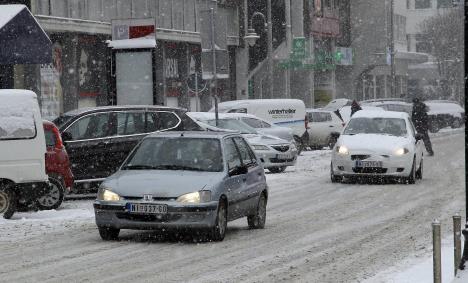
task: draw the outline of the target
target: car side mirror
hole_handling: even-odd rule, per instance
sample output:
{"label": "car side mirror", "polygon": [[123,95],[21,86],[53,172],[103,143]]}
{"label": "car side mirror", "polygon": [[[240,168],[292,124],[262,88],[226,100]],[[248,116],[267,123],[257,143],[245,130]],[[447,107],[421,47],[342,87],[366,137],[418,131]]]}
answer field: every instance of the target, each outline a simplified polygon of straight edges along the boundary
{"label": "car side mirror", "polygon": [[230,177],[240,175],[247,174],[248,172],[248,167],[246,166],[238,166],[234,168],[233,168],[229,171],[229,175]]}
{"label": "car side mirror", "polygon": [[63,132],[61,135],[63,143],[64,142],[71,141],[73,138],[71,133],[67,132]]}

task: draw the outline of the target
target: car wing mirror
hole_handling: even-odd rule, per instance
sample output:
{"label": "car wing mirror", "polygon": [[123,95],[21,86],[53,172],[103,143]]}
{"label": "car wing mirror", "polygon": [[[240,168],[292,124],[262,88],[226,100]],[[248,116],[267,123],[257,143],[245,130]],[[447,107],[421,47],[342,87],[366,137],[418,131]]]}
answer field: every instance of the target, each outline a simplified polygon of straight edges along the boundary
{"label": "car wing mirror", "polygon": [[422,140],[423,139],[423,135],[420,133],[416,133],[415,137],[416,141]]}
{"label": "car wing mirror", "polygon": [[229,175],[230,177],[240,175],[247,174],[248,172],[248,167],[246,166],[238,166],[234,168],[233,168],[229,171]]}

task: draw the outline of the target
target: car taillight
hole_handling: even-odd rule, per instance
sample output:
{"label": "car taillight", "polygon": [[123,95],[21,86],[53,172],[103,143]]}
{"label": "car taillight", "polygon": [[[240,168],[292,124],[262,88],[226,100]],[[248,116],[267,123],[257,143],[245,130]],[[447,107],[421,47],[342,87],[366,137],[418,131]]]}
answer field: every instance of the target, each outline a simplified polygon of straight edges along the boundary
{"label": "car taillight", "polygon": [[52,130],[55,136],[56,140],[55,144],[55,148],[60,150],[64,147],[62,139],[59,131],[58,128],[54,127],[53,126]]}

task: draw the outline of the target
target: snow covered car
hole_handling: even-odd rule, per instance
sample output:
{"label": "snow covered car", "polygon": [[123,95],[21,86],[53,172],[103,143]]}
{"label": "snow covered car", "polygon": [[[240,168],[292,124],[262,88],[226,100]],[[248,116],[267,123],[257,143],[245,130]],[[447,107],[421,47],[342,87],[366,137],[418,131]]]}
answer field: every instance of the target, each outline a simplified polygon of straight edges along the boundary
{"label": "snow covered car", "polygon": [[297,149],[292,141],[288,141],[272,136],[261,134],[254,129],[238,119],[233,118],[229,118],[229,114],[220,113],[219,115],[218,126],[216,123],[214,113],[196,112],[188,112],[187,115],[193,119],[214,127],[240,132],[249,143],[263,164],[264,168],[273,173],[279,173],[284,172],[287,166],[292,166],[296,164],[298,152]]}
{"label": "snow covered car", "polygon": [[320,149],[326,146],[332,148],[336,142],[345,124],[338,115],[334,111],[319,109],[307,109],[308,121],[309,121],[307,130],[309,135],[309,140],[308,144],[311,148]]}
{"label": "snow covered car", "polygon": [[143,139],[116,173],[104,181],[101,185],[94,206],[96,223],[103,240],[117,239],[120,229],[194,229],[206,231],[212,240],[223,241],[228,222],[246,216],[250,228],[265,228],[268,189],[262,165],[242,136],[236,133],[218,132],[168,132],[153,134]]}
{"label": "snow covered car", "polygon": [[413,104],[402,100],[396,99],[390,99],[386,98],[388,99],[378,99],[366,100],[359,102],[361,106],[370,106],[379,107],[385,110],[389,111],[404,112],[411,116]]}
{"label": "snow covered car", "polygon": [[423,170],[423,146],[421,137],[415,130],[410,118],[407,113],[388,111],[374,111],[362,110],[355,113],[346,126],[336,144],[332,153],[330,173],[332,182],[340,182],[345,177],[365,176],[372,177],[396,177],[412,185],[416,180],[422,178]]}
{"label": "snow covered car", "polygon": [[251,114],[239,113],[223,113],[223,117],[229,117],[237,119],[243,122],[258,131],[258,132],[263,134],[277,137],[287,141],[293,141],[293,130],[290,128],[276,125],[263,119]]}
{"label": "snow covered car", "polygon": [[439,131],[442,128],[448,127],[457,128],[461,127],[464,123],[464,119],[465,111],[457,102],[446,100],[432,100],[424,102],[428,108],[429,130],[434,133]]}

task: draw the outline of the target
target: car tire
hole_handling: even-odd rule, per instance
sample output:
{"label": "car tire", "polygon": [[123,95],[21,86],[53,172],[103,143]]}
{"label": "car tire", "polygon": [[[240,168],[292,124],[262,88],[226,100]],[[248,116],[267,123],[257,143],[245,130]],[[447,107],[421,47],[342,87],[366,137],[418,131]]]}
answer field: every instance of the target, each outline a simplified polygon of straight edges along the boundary
{"label": "car tire", "polygon": [[2,187],[0,187],[0,215],[2,215],[4,219],[9,219],[12,217],[16,210],[17,204],[16,195],[14,191],[11,186],[12,185],[5,185]]}
{"label": "car tire", "polygon": [[454,118],[451,124],[451,128],[460,128],[462,123],[461,124],[461,119],[457,118]]}
{"label": "car tire", "polygon": [[334,174],[333,167],[332,163],[331,165],[330,163],[330,178],[332,183],[338,183],[342,182],[343,178],[342,176],[338,176]]}
{"label": "car tire", "polygon": [[421,160],[419,168],[416,172],[416,179],[422,179],[423,177],[423,160]]}
{"label": "car tire", "polygon": [[406,183],[409,184],[415,184],[416,180],[416,162],[415,157],[413,160],[412,169],[409,175],[406,179]]}
{"label": "car tire", "polygon": [[266,197],[264,193],[263,192],[260,196],[257,206],[256,210],[255,215],[251,215],[247,217],[248,225],[250,229],[262,229],[265,227],[266,219],[266,209],[267,201]]}
{"label": "car tire", "polygon": [[286,166],[282,166],[278,167],[273,167],[267,168],[270,172],[275,174],[284,172],[286,170]]}
{"label": "car tire", "polygon": [[65,192],[65,188],[64,184],[61,180],[54,178],[49,178],[50,185],[50,189],[48,193],[45,195],[41,197],[36,201],[37,205],[40,210],[48,210],[57,209],[62,203],[64,199]]}
{"label": "car tire", "polygon": [[113,228],[109,227],[98,227],[99,233],[102,239],[102,240],[107,241],[117,240],[120,232],[120,229]]}
{"label": "car tire", "polygon": [[212,241],[223,241],[224,238],[226,233],[227,227],[227,212],[226,203],[224,200],[220,200],[218,206],[216,218],[214,227],[211,230],[210,237]]}

